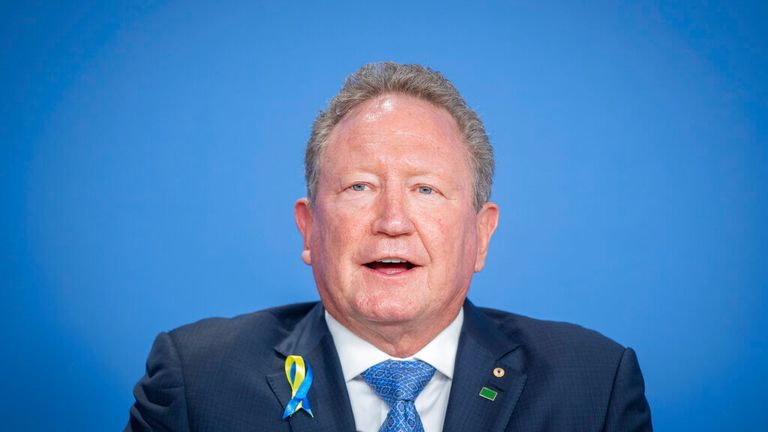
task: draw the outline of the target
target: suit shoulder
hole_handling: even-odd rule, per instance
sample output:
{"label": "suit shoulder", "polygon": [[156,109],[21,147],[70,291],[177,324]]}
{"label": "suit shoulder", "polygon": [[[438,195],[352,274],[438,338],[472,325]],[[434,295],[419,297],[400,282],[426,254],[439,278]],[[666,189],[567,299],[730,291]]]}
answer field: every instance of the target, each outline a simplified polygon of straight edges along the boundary
{"label": "suit shoulder", "polygon": [[280,306],[243,314],[232,317],[215,317],[202,319],[192,323],[181,326],[169,332],[178,334],[190,332],[223,331],[259,325],[275,326],[291,330],[318,302],[308,302]]}
{"label": "suit shoulder", "polygon": [[617,342],[594,330],[575,324],[571,323],[538,319],[489,308],[480,308],[483,313],[498,324],[500,330],[520,340],[522,344],[532,350],[542,352],[546,354],[553,353],[569,356],[585,357],[620,357],[626,348]]}
{"label": "suit shoulder", "polygon": [[271,351],[276,344],[292,331],[296,324],[316,306],[316,302],[287,305],[244,314],[229,318],[216,317],[203,319],[193,323],[187,324],[170,331],[169,334],[180,353],[193,356],[234,351],[241,351],[245,348],[260,351]]}

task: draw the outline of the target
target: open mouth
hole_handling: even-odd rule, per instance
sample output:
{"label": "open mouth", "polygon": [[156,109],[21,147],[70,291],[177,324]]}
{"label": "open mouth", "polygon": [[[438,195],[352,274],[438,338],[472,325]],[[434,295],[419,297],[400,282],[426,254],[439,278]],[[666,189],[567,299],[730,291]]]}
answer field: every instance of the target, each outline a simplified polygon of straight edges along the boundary
{"label": "open mouth", "polygon": [[377,260],[365,264],[367,268],[389,275],[393,275],[405,272],[418,266],[408,261],[396,258],[387,258],[385,259]]}

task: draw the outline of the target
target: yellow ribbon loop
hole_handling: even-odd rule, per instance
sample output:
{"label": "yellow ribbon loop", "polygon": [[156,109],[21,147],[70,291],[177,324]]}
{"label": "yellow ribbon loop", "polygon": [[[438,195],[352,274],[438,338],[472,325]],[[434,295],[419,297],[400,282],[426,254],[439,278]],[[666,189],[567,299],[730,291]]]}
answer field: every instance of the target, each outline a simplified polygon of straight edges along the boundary
{"label": "yellow ribbon loop", "polygon": [[[285,365],[285,369],[286,377],[292,389],[292,397],[295,397],[296,394],[305,377],[306,370],[303,358],[301,356],[289,355],[286,360]],[[295,364],[295,377],[291,372]]]}

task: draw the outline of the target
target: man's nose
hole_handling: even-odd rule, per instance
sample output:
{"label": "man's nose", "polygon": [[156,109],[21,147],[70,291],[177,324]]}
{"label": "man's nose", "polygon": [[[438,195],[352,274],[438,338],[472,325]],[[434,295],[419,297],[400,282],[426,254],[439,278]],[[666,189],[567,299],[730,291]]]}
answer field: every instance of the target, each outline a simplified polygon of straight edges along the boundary
{"label": "man's nose", "polygon": [[373,226],[375,233],[391,236],[407,235],[414,231],[414,226],[413,222],[410,217],[407,204],[405,201],[405,191],[401,190],[390,189],[385,191],[379,198],[377,205],[377,216]]}

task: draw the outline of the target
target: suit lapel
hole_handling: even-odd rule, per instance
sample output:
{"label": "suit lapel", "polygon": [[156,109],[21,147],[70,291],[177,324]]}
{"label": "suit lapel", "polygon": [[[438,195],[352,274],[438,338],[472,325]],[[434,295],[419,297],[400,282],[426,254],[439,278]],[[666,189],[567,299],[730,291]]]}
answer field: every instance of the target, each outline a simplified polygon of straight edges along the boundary
{"label": "suit lapel", "polygon": [[[287,420],[294,432],[329,431],[355,431],[355,425],[350,403],[339,360],[331,335],[327,328],[322,306],[318,303],[284,340],[274,348],[284,358],[290,355],[301,355],[312,366],[314,377],[308,396],[314,417],[310,417],[304,410],[298,411]],[[291,398],[291,390],[284,373],[282,369],[266,377],[273,392],[283,408]]]}
{"label": "suit lapel", "polygon": [[[490,432],[500,432],[504,430],[523,390],[526,381],[520,353],[515,351],[519,344],[514,338],[500,331],[497,325],[466,300],[464,308],[465,318],[456,359],[456,365],[444,427],[444,432],[460,432],[470,430],[480,430]],[[485,393],[491,398],[495,392],[495,399],[492,401],[479,395],[484,387],[491,391]]]}

